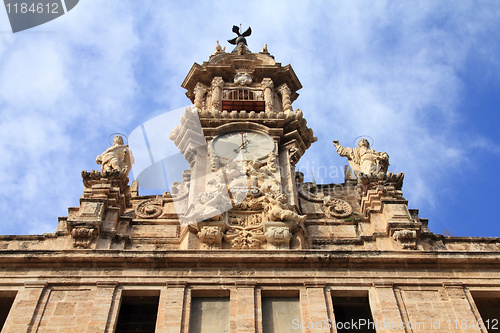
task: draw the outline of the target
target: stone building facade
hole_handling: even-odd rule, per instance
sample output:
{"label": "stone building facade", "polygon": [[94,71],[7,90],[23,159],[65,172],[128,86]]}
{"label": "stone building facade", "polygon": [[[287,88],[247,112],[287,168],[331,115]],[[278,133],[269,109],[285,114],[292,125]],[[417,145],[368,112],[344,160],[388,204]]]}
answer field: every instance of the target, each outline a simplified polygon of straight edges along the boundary
{"label": "stone building facade", "polygon": [[128,174],[133,162],[133,151],[117,136],[112,146],[96,159],[102,171],[82,172],[84,188],[79,207],[69,208],[68,216],[60,219],[56,232],[34,236],[0,236],[0,318],[4,332],[166,332],[184,333],[211,332],[494,332],[500,328],[500,247],[498,238],[447,237],[431,233],[424,218],[419,217],[418,210],[409,209],[402,191],[404,173],[394,174],[387,171],[389,155],[371,149],[368,141],[361,139],[357,148],[343,147],[336,140],[331,149],[348,158],[344,184],[318,184],[306,182],[294,167],[306,150],[316,139],[301,110],[291,107],[301,85],[291,66],[278,63],[265,47],[258,53],[250,52],[245,39],[251,31],[240,34],[237,28],[236,48],[228,53],[217,44],[214,54],[201,65],[195,63],[182,84],[194,106],[187,109],[170,136],[189,164],[182,181],[172,184],[170,191],[160,195],[140,196],[137,181],[129,182]]}

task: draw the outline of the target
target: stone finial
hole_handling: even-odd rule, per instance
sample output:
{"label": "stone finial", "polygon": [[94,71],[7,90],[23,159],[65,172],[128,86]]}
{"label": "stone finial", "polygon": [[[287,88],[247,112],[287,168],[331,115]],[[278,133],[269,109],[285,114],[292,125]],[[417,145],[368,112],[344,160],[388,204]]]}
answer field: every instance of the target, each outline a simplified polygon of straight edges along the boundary
{"label": "stone finial", "polygon": [[348,158],[349,163],[355,174],[358,179],[360,174],[369,175],[386,174],[389,166],[389,157],[387,153],[383,152],[378,152],[370,148],[369,141],[363,138],[359,140],[357,148],[342,147],[336,139],[333,143],[339,155]]}
{"label": "stone finial", "polygon": [[102,154],[96,157],[96,163],[101,165],[101,172],[106,172],[117,171],[121,174],[127,175],[131,169],[134,159],[131,151],[128,146],[129,145],[124,145],[123,139],[120,135],[116,135],[113,139],[113,145],[105,150]]}
{"label": "stone finial", "polygon": [[225,46],[223,49],[220,45],[218,40],[217,39],[216,44],[215,50],[213,54],[213,55],[222,54],[220,53],[225,53]]}

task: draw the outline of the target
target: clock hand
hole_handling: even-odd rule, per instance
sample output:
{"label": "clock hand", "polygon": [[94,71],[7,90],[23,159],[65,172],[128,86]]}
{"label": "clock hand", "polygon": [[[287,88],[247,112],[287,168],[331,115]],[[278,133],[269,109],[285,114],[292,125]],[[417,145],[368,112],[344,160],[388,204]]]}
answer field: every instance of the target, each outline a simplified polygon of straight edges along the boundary
{"label": "clock hand", "polygon": [[250,142],[249,140],[245,140],[241,145],[233,150],[236,154],[237,153],[242,149],[245,149],[246,153],[247,151],[248,153],[247,146]]}

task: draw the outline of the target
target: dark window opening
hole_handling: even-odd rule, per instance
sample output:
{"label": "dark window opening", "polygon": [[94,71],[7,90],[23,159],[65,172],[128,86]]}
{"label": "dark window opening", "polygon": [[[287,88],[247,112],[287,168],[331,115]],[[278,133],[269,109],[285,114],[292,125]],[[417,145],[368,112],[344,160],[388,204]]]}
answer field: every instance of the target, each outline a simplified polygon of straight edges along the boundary
{"label": "dark window opening", "polygon": [[122,299],[115,332],[118,333],[154,333],[156,324],[159,300],[159,296],[123,296]]}
{"label": "dark window opening", "polygon": [[11,296],[1,296],[0,299],[0,331],[1,331],[5,323],[8,316],[10,310],[13,304],[15,297],[15,295]]}
{"label": "dark window opening", "polygon": [[476,297],[474,297],[474,302],[481,316],[483,325],[487,330],[489,332],[500,332],[500,298]]}
{"label": "dark window opening", "polygon": [[[350,332],[363,333],[376,333],[375,326],[369,304],[368,297],[332,297],[335,320],[338,333]],[[357,325],[353,327],[352,323],[357,323]]]}

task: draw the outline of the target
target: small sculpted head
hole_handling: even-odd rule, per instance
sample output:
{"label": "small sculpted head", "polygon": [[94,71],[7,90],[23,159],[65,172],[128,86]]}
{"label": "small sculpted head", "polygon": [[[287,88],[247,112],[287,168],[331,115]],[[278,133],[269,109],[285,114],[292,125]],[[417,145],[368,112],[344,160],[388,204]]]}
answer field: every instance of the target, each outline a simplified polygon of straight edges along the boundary
{"label": "small sculpted head", "polygon": [[358,147],[363,147],[370,148],[370,145],[367,139],[363,138],[361,139],[360,139],[358,143]]}
{"label": "small sculpted head", "polygon": [[124,145],[124,141],[122,137],[120,135],[116,135],[113,139],[113,145]]}

